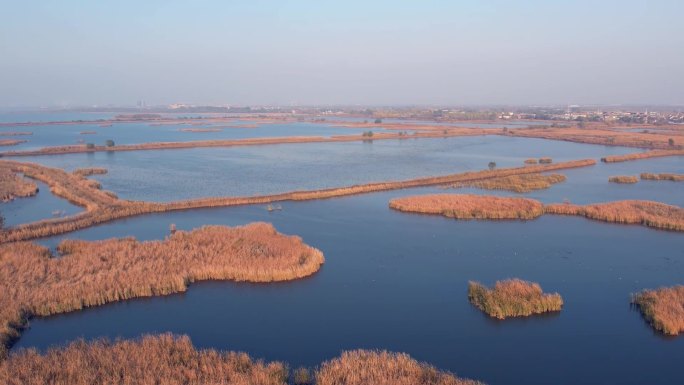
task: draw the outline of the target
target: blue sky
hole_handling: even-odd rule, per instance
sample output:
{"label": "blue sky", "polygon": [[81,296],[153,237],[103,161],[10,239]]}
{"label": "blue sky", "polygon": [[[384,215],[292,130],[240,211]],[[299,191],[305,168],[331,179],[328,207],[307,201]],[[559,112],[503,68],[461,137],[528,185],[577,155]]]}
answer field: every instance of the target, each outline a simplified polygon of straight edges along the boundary
{"label": "blue sky", "polygon": [[52,105],[133,104],[143,98],[149,105],[179,102],[202,104],[471,104],[611,104],[616,103],[684,104],[684,1],[530,1],[230,1],[0,1],[0,106]]}

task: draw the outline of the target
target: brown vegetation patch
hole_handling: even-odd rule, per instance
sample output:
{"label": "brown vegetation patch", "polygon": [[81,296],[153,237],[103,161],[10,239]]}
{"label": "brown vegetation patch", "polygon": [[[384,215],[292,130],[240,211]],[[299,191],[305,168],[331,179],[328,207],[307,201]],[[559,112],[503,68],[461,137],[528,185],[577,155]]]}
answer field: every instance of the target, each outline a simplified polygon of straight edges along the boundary
{"label": "brown vegetation patch", "polygon": [[182,128],[177,131],[184,132],[201,133],[220,132],[223,130],[219,128]]}
{"label": "brown vegetation patch", "polygon": [[543,292],[539,284],[518,279],[507,279],[509,280],[497,281],[493,289],[488,288],[477,282],[469,282],[468,296],[471,303],[490,316],[495,318],[502,319],[509,317],[518,317],[557,311],[561,310],[563,303],[561,296],[557,293],[550,294]]}
{"label": "brown vegetation patch", "polygon": [[342,353],[341,357],[323,363],[316,375],[316,385],[477,385],[482,383],[477,381],[459,378],[450,373],[440,371],[430,365],[416,361],[406,354],[381,351],[356,350]]}
{"label": "brown vegetation patch", "polygon": [[641,173],[639,177],[643,180],[650,180],[663,181],[661,180],[670,181],[684,181],[684,174],[662,173],[654,174],[656,173]]}
{"label": "brown vegetation patch", "polygon": [[525,164],[529,164],[533,165],[538,163],[538,160],[534,158],[529,158],[524,161]]}
{"label": "brown vegetation patch", "polygon": [[404,197],[391,200],[389,207],[398,211],[427,214],[436,214],[458,219],[534,219],[544,213],[543,206],[540,202],[530,199],[514,197],[504,197],[473,195],[444,194],[425,195]]}
{"label": "brown vegetation patch", "polygon": [[266,363],[252,360],[247,354],[212,350],[196,350],[187,336],[176,336],[166,334],[157,336],[145,336],[138,340],[123,340],[112,343],[104,339],[87,343],[81,340],[60,348],[52,348],[42,355],[33,349],[23,350],[0,363],[0,383],[8,385],[91,385],[95,384],[166,385],[194,385],[217,384],[246,385],[287,385],[287,367],[279,362]]}
{"label": "brown vegetation patch", "polygon": [[73,171],[73,174],[78,176],[85,177],[93,175],[100,175],[107,174],[108,170],[105,168],[80,168]]}
{"label": "brown vegetation patch", "polygon": [[392,181],[317,190],[288,192],[279,194],[258,196],[205,198],[164,203],[146,202],[121,200],[113,193],[92,188],[85,179],[59,169],[50,168],[37,164],[0,160],[0,163],[47,183],[54,194],[64,198],[75,204],[86,208],[86,212],[67,217],[39,221],[21,225],[0,231],[0,242],[20,241],[69,232],[121,218],[151,213],[202,208],[257,204],[265,204],[290,200],[296,201],[331,198],[366,193],[424,186],[443,185],[520,174],[545,172],[564,169],[590,166],[596,164],[594,160],[589,159],[555,164],[472,172],[441,176],[420,178],[402,181]]}
{"label": "brown vegetation patch", "polygon": [[626,184],[634,184],[638,182],[638,178],[635,176],[612,176],[607,180],[611,183]]}
{"label": "brown vegetation patch", "polygon": [[[253,360],[246,353],[226,352],[210,349],[196,349],[188,337],[163,334],[155,336],[148,335],[135,340],[120,340],[113,343],[105,339],[88,342],[78,340],[64,347],[52,348],[43,354],[38,353],[35,349],[21,350],[0,363],[0,382],[9,385],[80,385],[103,384],[167,385],[201,385],[218,384],[245,385],[288,385],[288,366],[280,362],[266,362]],[[460,378],[450,373],[440,371],[430,365],[416,361],[406,354],[381,351],[354,350],[342,353],[339,357],[323,363],[313,376],[304,367],[293,371],[294,385],[483,385],[479,382]]]}
{"label": "brown vegetation patch", "polygon": [[634,295],[631,302],[638,306],[644,317],[655,329],[669,335],[677,335],[684,332],[684,286],[680,285],[656,290],[646,290]]}
{"label": "brown vegetation patch", "polygon": [[613,202],[581,206],[569,204],[552,204],[543,206],[545,213],[567,215],[577,215],[586,217],[592,219],[608,222],[628,224],[639,224],[650,227],[668,230],[679,231],[684,231],[684,209],[679,207],[651,201],[631,200]]}
{"label": "brown vegetation patch", "polygon": [[90,135],[97,134],[97,132],[96,131],[88,130],[86,131],[82,131],[78,133],[81,135]]}
{"label": "brown vegetation patch", "polygon": [[621,155],[608,156],[601,158],[601,161],[607,163],[612,163],[628,161],[644,159],[657,157],[680,156],[684,156],[684,150],[654,150],[644,152]]}
{"label": "brown vegetation patch", "polygon": [[522,174],[484,180],[454,184],[450,187],[473,187],[491,190],[504,190],[522,193],[549,188],[554,184],[566,181],[566,176],[559,174],[551,174],[547,175],[541,174]]}
{"label": "brown vegetation patch", "polygon": [[27,142],[28,141],[24,140],[6,139],[2,139],[1,141],[0,139],[0,146],[12,146],[23,143]]}
{"label": "brown vegetation patch", "polygon": [[34,183],[30,182],[18,175],[11,169],[0,165],[0,201],[7,202],[19,197],[28,197],[36,195],[38,192],[38,186]]}
{"label": "brown vegetation patch", "polygon": [[0,131],[0,136],[26,136],[33,135],[33,132],[23,131],[13,131],[15,132],[10,131],[6,131],[4,132]]}
{"label": "brown vegetation patch", "polygon": [[300,237],[278,234],[271,224],[255,223],[240,227],[208,226],[188,232],[178,231],[161,241],[139,242],[132,238],[114,239],[94,242],[70,240],[62,241],[57,248],[62,257],[53,259],[48,249],[33,243],[16,243],[0,245],[0,291],[4,294],[0,298],[0,345],[8,345],[29,317],[34,315],[45,316],[132,298],[162,295],[185,291],[191,282],[202,280],[227,280],[257,282],[287,281],[308,276],[318,271],[325,258],[320,251],[303,243]]}
{"label": "brown vegetation patch", "polygon": [[552,158],[547,157],[543,157],[538,160],[538,162],[541,164],[551,164],[553,162]]}
{"label": "brown vegetation patch", "polygon": [[644,148],[655,149],[666,149],[681,150],[681,144],[684,140],[684,136],[674,136],[675,146],[671,144],[668,136],[641,132],[642,133],[628,132],[597,126],[597,128],[586,129],[578,128],[543,128],[535,127],[515,129],[508,130],[508,134],[514,136],[528,137],[575,142],[581,143]]}

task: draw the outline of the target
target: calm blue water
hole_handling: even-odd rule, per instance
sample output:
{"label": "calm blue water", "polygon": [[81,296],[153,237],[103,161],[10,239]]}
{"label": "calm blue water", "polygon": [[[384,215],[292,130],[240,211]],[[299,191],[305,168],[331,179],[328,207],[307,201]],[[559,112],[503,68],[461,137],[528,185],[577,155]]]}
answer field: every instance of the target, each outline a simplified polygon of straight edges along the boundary
{"label": "calm blue water", "polygon": [[[261,206],[177,212],[128,219],[70,234],[75,238],[94,239],[135,234],[140,239],[159,239],[167,233],[171,222],[186,230],[206,224],[240,225],[254,221],[271,221],[280,232],[301,235],[306,242],[324,251],[327,264],[312,278],[281,284],[196,283],[184,294],[124,302],[34,321],[15,346],[43,348],[82,337],[135,337],[145,333],[170,332],[188,334],[197,346],[246,351],[258,358],[287,361],[291,366],[316,365],[346,349],[377,348],[401,351],[445,369],[492,384],[615,384],[681,384],[684,374],[674,363],[684,359],[684,338],[665,338],[655,333],[629,305],[629,294],[644,288],[681,283],[684,261],[683,234],[630,226],[600,223],[577,217],[548,216],[529,222],[458,221],[440,217],[399,213],[388,208],[388,199],[418,192],[434,192],[440,189],[413,189],[310,202],[285,202],[281,212],[269,213]],[[468,303],[466,291],[469,279],[489,284],[511,276],[538,281],[546,290],[561,292],[566,305],[560,314],[499,322],[486,317]]]}
{"label": "calm blue water", "polygon": [[71,215],[83,210],[81,208],[70,203],[66,200],[55,196],[49,191],[49,187],[45,184],[35,180],[30,180],[38,185],[39,191],[35,196],[24,198],[17,198],[12,201],[4,203],[0,203],[0,213],[4,218],[4,222],[5,226],[13,226],[24,223],[52,218],[56,215]]}
{"label": "calm blue water", "polygon": [[[158,125],[148,122],[124,123],[115,123],[107,127],[102,127],[97,124],[41,125],[14,127],[0,127],[0,132],[25,131],[34,132],[29,136],[16,136],[28,142],[2,148],[3,151],[38,149],[49,146],[72,145],[80,143],[92,143],[100,145],[104,145],[107,140],[111,139],[117,144],[132,144],[150,142],[191,141],[225,139],[238,139],[264,137],[303,136],[318,136],[351,135],[361,133],[362,129],[335,127],[325,124],[298,122],[271,124],[263,124],[256,128],[245,128],[225,127],[230,125],[239,125],[253,123],[246,120],[239,120],[234,122],[209,124],[168,124]],[[191,132],[179,131],[183,129],[216,128],[224,127],[220,132]],[[95,131],[95,134],[80,134],[85,131]]]}
{"label": "calm blue water", "polygon": [[[170,332],[189,335],[197,346],[244,351],[257,358],[286,361],[291,367],[317,365],[347,349],[372,348],[402,351],[438,367],[493,384],[684,384],[684,374],[675,363],[684,360],[684,338],[666,338],[654,332],[629,305],[629,294],[642,289],[684,283],[684,234],[640,227],[603,223],[577,217],[545,216],[532,221],[458,221],[441,217],[399,213],[388,208],[389,199],[413,194],[442,192],[517,195],[510,192],[432,187],[393,191],[318,201],[282,203],[283,210],[269,213],[263,205],[166,213],[130,218],[38,241],[53,248],[63,238],[94,240],[135,235],[141,241],[166,237],[170,223],[187,230],[209,224],[240,225],[255,221],[271,222],[283,233],[300,235],[305,242],[322,250],[327,260],[321,271],[308,279],[278,284],[251,284],[224,282],[196,283],[184,294],[122,302],[53,317],[34,319],[14,348],[45,348],[81,337],[133,338],[145,333]],[[629,149],[510,137],[486,137],[291,145],[88,154],[19,158],[68,169],[92,166],[108,167],[109,174],[97,178],[107,188],[128,199],[167,200],[206,196],[262,194],[485,169],[491,160],[501,167],[519,166],[528,157],[552,156],[555,161],[592,158],[635,151]],[[610,175],[637,175],[641,172],[684,172],[684,157],[670,157],[557,171],[569,179],[549,189],[522,195],[550,202],[592,203],[622,199],[649,199],[684,206],[684,183],[641,181],[634,185],[610,184],[607,180]],[[547,290],[563,294],[565,310],[554,315],[499,321],[490,319],[468,304],[467,281],[476,279],[486,284],[512,276],[539,282]],[[43,185],[39,196],[50,197]],[[35,198],[17,200],[10,205]],[[17,215],[29,219],[26,212]]]}
{"label": "calm blue water", "polygon": [[633,152],[633,149],[588,145],[538,139],[491,136],[429,139],[381,140],[370,143],[363,142],[277,145],[224,148],[202,148],[173,150],[76,154],[19,158],[69,170],[81,167],[106,167],[110,172],[104,177],[95,177],[103,183],[103,188],[114,191],[123,199],[165,201],[214,196],[269,194],[294,190],[328,188],[380,181],[409,179],[423,176],[440,175],[486,169],[489,161],[495,161],[499,167],[521,166],[527,157],[551,156],[557,161],[591,158],[597,159],[606,155]]}

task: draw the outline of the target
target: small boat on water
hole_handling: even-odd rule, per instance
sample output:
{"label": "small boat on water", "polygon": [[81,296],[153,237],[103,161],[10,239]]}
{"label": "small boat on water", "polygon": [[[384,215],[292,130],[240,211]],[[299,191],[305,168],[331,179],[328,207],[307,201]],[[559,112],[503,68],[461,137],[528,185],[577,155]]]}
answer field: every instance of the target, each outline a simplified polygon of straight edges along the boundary
{"label": "small boat on water", "polygon": [[267,206],[267,210],[270,212],[274,211],[278,211],[282,210],[282,206],[280,205],[274,205],[270,204]]}

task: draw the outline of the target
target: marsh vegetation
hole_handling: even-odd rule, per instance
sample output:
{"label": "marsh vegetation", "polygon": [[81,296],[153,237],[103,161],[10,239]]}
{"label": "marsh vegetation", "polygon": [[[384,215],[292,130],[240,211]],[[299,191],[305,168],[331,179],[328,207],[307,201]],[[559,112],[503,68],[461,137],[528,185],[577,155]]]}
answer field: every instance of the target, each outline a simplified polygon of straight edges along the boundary
{"label": "marsh vegetation", "polygon": [[536,283],[517,279],[509,279],[501,281],[497,281],[492,289],[477,282],[469,282],[468,297],[471,303],[490,316],[499,319],[504,319],[510,317],[520,317],[543,313],[561,311],[564,302],[558,293],[544,293],[540,285]]}
{"label": "marsh vegetation", "polygon": [[684,286],[680,285],[677,286],[661,288],[653,290],[644,290],[641,292],[633,295],[632,303],[638,306],[645,319],[657,330],[665,334],[674,335],[684,332]]}

